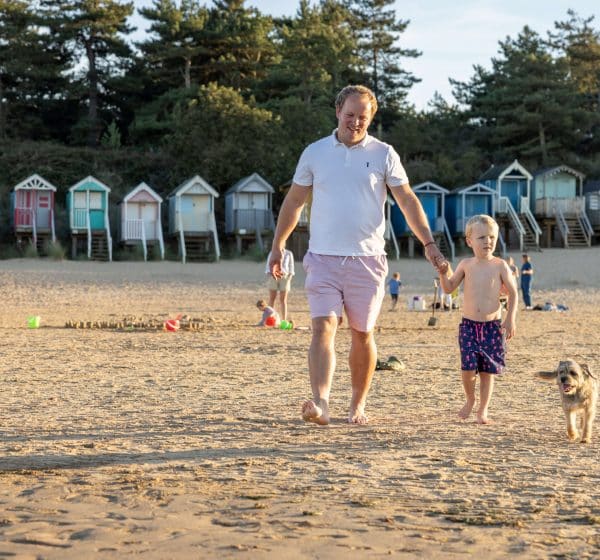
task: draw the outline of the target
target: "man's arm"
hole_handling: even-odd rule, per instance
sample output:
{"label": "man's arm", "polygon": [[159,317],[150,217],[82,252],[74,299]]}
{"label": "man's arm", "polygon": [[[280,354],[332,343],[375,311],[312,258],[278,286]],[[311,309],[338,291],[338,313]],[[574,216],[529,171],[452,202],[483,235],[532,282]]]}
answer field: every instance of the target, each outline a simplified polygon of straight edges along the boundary
{"label": "man's arm", "polygon": [[403,214],[411,230],[423,245],[426,257],[433,266],[437,269],[440,264],[446,260],[434,242],[427,217],[418,198],[411,189],[409,184],[405,184],[398,187],[389,187],[392,194]]}
{"label": "man's arm", "polygon": [[299,219],[303,207],[312,187],[301,186],[293,183],[285,198],[279,213],[277,224],[272,245],[271,257],[269,260],[269,268],[273,277],[277,279],[282,277],[282,256],[286,241],[291,234]]}
{"label": "man's arm", "polygon": [[505,265],[502,269],[501,276],[501,280],[506,287],[508,296],[507,301],[507,313],[503,325],[505,331],[505,335],[507,340],[511,339],[514,335],[516,330],[516,316],[518,304],[518,292],[515,280],[509,267]]}

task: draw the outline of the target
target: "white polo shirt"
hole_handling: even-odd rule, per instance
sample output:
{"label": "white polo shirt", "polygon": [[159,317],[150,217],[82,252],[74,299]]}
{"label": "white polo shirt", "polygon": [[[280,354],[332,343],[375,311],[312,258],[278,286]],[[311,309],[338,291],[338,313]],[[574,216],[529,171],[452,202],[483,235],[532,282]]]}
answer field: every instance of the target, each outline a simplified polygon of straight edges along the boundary
{"label": "white polo shirt", "polygon": [[335,130],[332,135],[321,139],[308,146],[301,155],[292,181],[299,186],[313,187],[310,220],[310,231],[309,250],[315,254],[346,256],[369,256],[385,254],[385,221],[384,208],[387,192],[386,186],[395,187],[410,183],[398,155],[393,147],[367,134],[359,144],[349,147],[338,141]]}

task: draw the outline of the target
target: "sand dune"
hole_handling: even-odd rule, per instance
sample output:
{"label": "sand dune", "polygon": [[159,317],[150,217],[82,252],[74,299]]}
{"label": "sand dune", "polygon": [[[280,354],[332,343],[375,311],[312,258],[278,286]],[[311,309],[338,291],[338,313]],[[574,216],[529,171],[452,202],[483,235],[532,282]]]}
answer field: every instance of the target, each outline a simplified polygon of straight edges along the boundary
{"label": "sand dune", "polygon": [[[495,424],[486,426],[456,420],[462,401],[456,335],[460,312],[440,313],[437,327],[427,327],[428,313],[383,310],[376,330],[380,356],[396,355],[408,366],[403,372],[377,372],[367,408],[372,422],[363,428],[344,424],[350,392],[347,356],[350,334],[343,328],[338,335],[338,365],[332,400],[333,425],[323,429],[300,421],[300,404],[309,393],[306,354],[311,332],[254,328],[260,316],[253,303],[265,295],[262,263],[239,261],[214,264],[57,262],[42,260],[0,261],[0,334],[0,386],[3,397],[0,430],[0,558],[119,558],[136,555],[146,558],[415,558],[463,558],[470,554],[490,558],[591,558],[600,556],[600,420],[590,445],[568,443],[556,386],[536,379],[532,372],[553,367],[560,358],[571,357],[587,362],[599,373],[600,290],[600,249],[578,251],[548,250],[532,256],[536,272],[534,303],[551,301],[569,306],[569,312],[520,312],[517,335],[509,348],[507,373],[498,381],[490,412]],[[181,313],[198,321],[198,330],[172,333],[142,328],[96,329],[64,328],[67,321],[163,320]],[[432,270],[423,261],[390,261],[390,269],[402,272],[403,297],[430,293]],[[290,299],[291,314],[299,326],[310,325],[300,266]],[[26,329],[27,316],[40,315],[40,329]]]}

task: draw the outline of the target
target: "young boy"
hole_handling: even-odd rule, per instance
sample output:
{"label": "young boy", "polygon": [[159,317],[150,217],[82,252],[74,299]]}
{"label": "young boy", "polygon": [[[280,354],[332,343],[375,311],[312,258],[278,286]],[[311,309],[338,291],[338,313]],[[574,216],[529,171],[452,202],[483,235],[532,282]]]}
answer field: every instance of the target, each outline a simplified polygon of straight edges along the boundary
{"label": "young boy", "polygon": [[[486,215],[477,215],[468,220],[465,230],[466,242],[475,256],[462,260],[458,265],[456,270],[453,274],[448,263],[442,263],[439,268],[441,286],[446,293],[451,293],[463,282],[463,319],[459,327],[459,343],[461,354],[462,381],[467,401],[458,414],[460,418],[465,419],[470,415],[475,403],[475,389],[477,373],[480,378],[480,401],[477,413],[477,422],[481,424],[489,424],[488,409],[493,390],[494,375],[502,373],[505,362],[505,350],[504,339],[509,340],[514,336],[516,327],[517,291],[512,272],[505,261],[493,256],[498,236],[498,226],[494,219]],[[507,293],[507,310],[504,322],[500,323],[501,311],[499,296],[503,286]]]}
{"label": "young boy", "polygon": [[400,274],[399,272],[394,272],[391,279],[388,282],[390,297],[391,295],[392,305],[389,311],[394,311],[397,307],[399,292],[401,287]]}
{"label": "young boy", "polygon": [[[280,317],[278,313],[271,307],[267,305],[266,301],[261,299],[257,301],[256,306],[263,314],[261,320],[257,326],[269,326],[278,327],[280,323]],[[270,317],[273,317],[273,319],[269,320]]]}

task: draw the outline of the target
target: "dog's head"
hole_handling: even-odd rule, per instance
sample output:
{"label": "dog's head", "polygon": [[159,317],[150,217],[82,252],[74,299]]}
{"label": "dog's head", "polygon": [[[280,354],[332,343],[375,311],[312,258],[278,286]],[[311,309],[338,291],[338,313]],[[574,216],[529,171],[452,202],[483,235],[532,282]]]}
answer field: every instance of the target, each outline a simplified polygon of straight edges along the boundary
{"label": "dog's head", "polygon": [[545,379],[555,379],[561,392],[565,395],[573,395],[588,382],[590,378],[597,379],[592,373],[588,365],[584,364],[578,364],[575,360],[567,359],[569,360],[560,361],[555,371],[538,372],[538,376]]}

